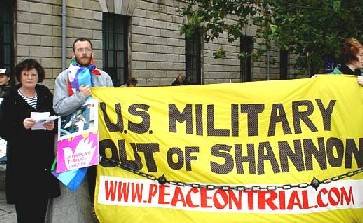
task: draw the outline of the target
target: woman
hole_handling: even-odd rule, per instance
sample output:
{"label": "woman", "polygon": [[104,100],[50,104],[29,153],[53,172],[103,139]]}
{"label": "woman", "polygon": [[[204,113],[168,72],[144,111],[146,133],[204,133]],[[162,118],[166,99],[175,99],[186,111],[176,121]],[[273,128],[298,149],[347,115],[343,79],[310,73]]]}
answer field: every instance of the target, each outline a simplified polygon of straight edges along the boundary
{"label": "woman", "polygon": [[363,68],[363,47],[362,45],[357,39],[353,38],[348,38],[344,40],[344,41],[341,52],[341,57],[343,64],[339,66],[334,69],[333,74],[344,74],[360,76],[361,74],[361,70],[359,70]]}
{"label": "woman", "polygon": [[341,57],[343,64],[339,66],[336,67],[332,73],[333,74],[345,74],[359,76],[357,77],[357,81],[362,87],[363,85],[363,78],[361,70],[363,67],[363,46],[357,39],[353,38],[348,38],[344,40],[343,46],[341,52]]}
{"label": "woman", "polygon": [[8,157],[6,173],[6,181],[5,186],[7,202],[11,204],[15,204],[18,222],[44,222],[49,197],[50,198],[59,196],[60,192],[57,179],[53,177],[50,170],[52,161],[54,160],[54,121],[43,124],[44,130],[31,130],[35,123],[31,116],[31,112],[49,112],[53,115],[52,104],[52,94],[48,88],[37,83],[42,82],[45,76],[44,70],[40,64],[35,60],[31,59],[27,59],[16,65],[15,70],[16,77],[19,84],[10,90],[2,102],[0,109],[0,136],[8,141],[7,155]]}

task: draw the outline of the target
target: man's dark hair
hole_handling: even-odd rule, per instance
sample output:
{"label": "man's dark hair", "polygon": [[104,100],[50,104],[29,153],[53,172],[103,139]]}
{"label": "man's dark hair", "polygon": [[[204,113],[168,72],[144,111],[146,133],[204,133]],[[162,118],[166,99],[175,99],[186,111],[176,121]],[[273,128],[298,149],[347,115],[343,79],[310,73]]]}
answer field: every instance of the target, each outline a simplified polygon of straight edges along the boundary
{"label": "man's dark hair", "polygon": [[180,74],[179,74],[174,81],[173,81],[171,85],[174,86],[185,85],[189,85],[190,83],[187,77]]}
{"label": "man's dark hair", "polygon": [[18,82],[21,82],[22,71],[27,71],[32,69],[36,69],[38,73],[38,83],[42,82],[44,80],[45,76],[45,72],[42,66],[34,59],[26,59],[16,65],[15,68],[15,75]]}
{"label": "man's dark hair", "polygon": [[93,48],[93,46],[90,39],[83,37],[81,37],[76,39],[75,40],[73,43],[73,52],[75,52],[75,43],[79,41],[83,42],[84,41],[90,42],[89,43],[91,47],[92,50]]}
{"label": "man's dark hair", "polygon": [[136,86],[138,82],[135,78],[132,78],[128,79],[126,83],[128,87],[129,86],[132,85],[132,86]]}

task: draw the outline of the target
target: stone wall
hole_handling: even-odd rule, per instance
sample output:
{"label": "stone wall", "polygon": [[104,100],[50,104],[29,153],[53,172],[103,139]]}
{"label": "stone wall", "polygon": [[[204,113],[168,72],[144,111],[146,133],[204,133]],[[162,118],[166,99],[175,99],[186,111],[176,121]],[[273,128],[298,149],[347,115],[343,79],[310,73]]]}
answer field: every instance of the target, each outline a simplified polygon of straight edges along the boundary
{"label": "stone wall", "polygon": [[[35,0],[31,1],[21,0],[17,0],[16,24],[15,45],[16,63],[26,58],[33,58],[38,60],[45,69],[46,75],[45,83],[49,88],[53,89],[54,84],[54,80],[61,70],[61,0]],[[94,50],[96,64],[102,67],[102,14],[98,0],[78,0],[76,1],[67,1],[67,38],[66,42],[67,48],[67,63],[69,63],[72,53],[72,44],[75,38],[83,36],[92,39]]]}
{"label": "stone wall", "polygon": [[17,63],[26,58],[33,58],[38,60],[45,69],[46,76],[45,83],[48,86],[52,88],[54,80],[52,79],[59,73],[61,66],[61,42],[60,33],[61,19],[60,14],[61,10],[60,5],[61,0],[45,1],[47,0],[37,2],[31,1],[18,0],[16,17],[17,21],[16,26],[16,34],[15,36],[16,42],[15,46],[16,62]]}
{"label": "stone wall", "polygon": [[[139,85],[152,86],[169,85],[179,73],[185,74],[185,37],[180,31],[184,18],[180,16],[179,10],[186,4],[179,0],[124,0],[121,5],[114,5],[114,0],[79,0],[75,1],[67,0],[67,26],[66,31],[67,65],[72,55],[72,43],[76,37],[87,37],[92,39],[96,65],[102,68],[102,11],[117,12],[131,17],[129,28],[129,75],[139,79]],[[45,84],[53,90],[54,80],[61,70],[61,0],[18,0],[16,16],[16,32],[15,37],[16,63],[25,58],[31,57],[39,60],[46,70]],[[240,48],[239,41],[228,43],[226,34],[222,34],[221,37],[211,42],[202,44],[202,62],[203,80],[204,84],[227,82],[240,82],[240,61],[238,57]],[[269,76],[267,72],[267,58],[266,54],[252,62],[252,80],[279,79],[279,52],[277,48],[270,51]],[[215,59],[213,53],[221,47],[226,53],[225,58]],[[246,35],[255,35],[256,27],[246,27]],[[294,72],[291,65],[290,72]]]}
{"label": "stone wall", "polygon": [[176,10],[180,7],[179,1],[163,1],[159,0],[151,1],[146,1],[140,0],[134,11],[131,21],[130,52],[131,50],[131,75],[139,80],[140,85],[151,85],[155,86],[162,85],[170,85],[178,73],[185,73],[185,36],[180,34],[180,30],[183,19]]}
{"label": "stone wall", "polygon": [[[185,74],[185,36],[179,32],[184,21],[179,14],[179,10],[185,5],[182,1],[174,0],[139,0],[133,13],[131,18],[130,33],[130,48],[129,52],[130,56],[129,61],[131,61],[130,68],[131,75],[139,80],[140,85],[150,85],[154,86],[163,85],[170,85],[179,72]],[[225,33],[212,42],[202,44],[202,62],[203,80],[204,84],[230,82],[240,82],[240,62],[239,57],[240,49],[239,40],[229,44]],[[252,80],[280,79],[279,60],[279,49],[273,48],[269,53],[269,65],[266,54],[252,62]],[[214,59],[214,52],[221,47],[227,53],[224,58]],[[245,29],[246,35],[255,35],[256,27],[249,27]],[[255,43],[254,48],[259,47]]]}
{"label": "stone wall", "polygon": [[[204,84],[216,83],[235,82],[240,82],[240,64],[239,55],[240,51],[239,40],[232,43],[228,43],[227,38],[227,34],[223,33],[218,39],[208,43],[204,43],[203,56],[204,66],[203,64],[204,72]],[[225,56],[222,58],[215,58],[214,53],[221,48],[225,52]]]}

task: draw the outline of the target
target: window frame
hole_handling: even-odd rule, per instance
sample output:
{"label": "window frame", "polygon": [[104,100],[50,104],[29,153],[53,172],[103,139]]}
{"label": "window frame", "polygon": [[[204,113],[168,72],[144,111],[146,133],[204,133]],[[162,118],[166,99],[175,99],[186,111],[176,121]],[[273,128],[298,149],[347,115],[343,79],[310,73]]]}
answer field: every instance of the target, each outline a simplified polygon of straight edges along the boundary
{"label": "window frame", "polygon": [[252,58],[253,44],[253,40],[252,36],[248,36],[244,35],[240,37],[240,54],[245,56],[241,58],[240,59],[240,78],[241,82],[248,82],[252,81]]}
{"label": "window frame", "polygon": [[[0,68],[5,68],[10,70],[11,74],[14,68],[15,55],[14,44],[14,32],[15,28],[14,23],[14,10],[16,6],[16,1],[7,0],[3,0],[1,9],[0,10]],[[4,30],[4,24],[6,24],[9,26],[9,30],[8,34],[9,34],[7,37],[9,41],[5,43],[4,40],[5,31]],[[8,46],[9,54],[10,55],[6,55],[10,58],[9,59],[8,63],[5,63],[5,46]],[[4,23],[2,17],[8,13],[8,21],[5,22]],[[13,79],[13,77],[11,81],[15,81]]]}
{"label": "window frame", "polygon": [[[128,47],[129,25],[130,17],[113,13],[103,12],[102,30],[103,46],[103,69],[109,74],[112,79],[114,86],[120,86],[125,84],[128,78]],[[122,36],[122,45],[121,50],[115,46],[120,46],[117,40],[117,36]],[[120,30],[123,32],[117,32],[118,28],[116,27],[119,23],[121,26]],[[118,57],[119,54],[124,54],[121,62]],[[117,71],[122,70],[123,74],[121,76]],[[110,64],[110,58],[112,58],[113,64]],[[123,66],[119,66],[118,62],[124,65]],[[112,46],[110,46],[111,42],[110,39],[112,39]]]}
{"label": "window frame", "polygon": [[197,29],[189,36],[185,35],[185,59],[186,59],[185,63],[186,77],[189,83],[192,84],[201,84],[202,82],[202,73],[201,69],[202,67],[201,63],[202,49],[202,31],[201,29]]}

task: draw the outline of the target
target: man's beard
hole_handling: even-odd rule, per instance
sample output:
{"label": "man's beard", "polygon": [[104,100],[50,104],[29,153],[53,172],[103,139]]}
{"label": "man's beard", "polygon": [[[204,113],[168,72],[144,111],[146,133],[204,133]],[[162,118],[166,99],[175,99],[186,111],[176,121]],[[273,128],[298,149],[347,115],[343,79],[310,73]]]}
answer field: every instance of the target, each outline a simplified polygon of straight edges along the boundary
{"label": "man's beard", "polygon": [[[87,66],[91,63],[92,57],[84,57],[78,58],[80,57],[75,56],[76,62],[81,65],[83,66]],[[88,59],[88,62],[86,64],[82,63],[81,64],[81,59]]]}

